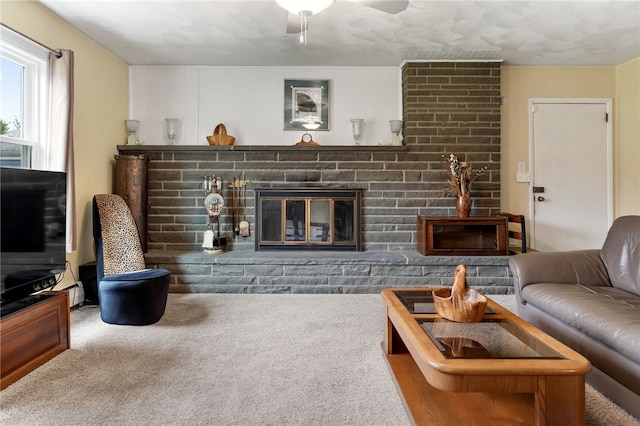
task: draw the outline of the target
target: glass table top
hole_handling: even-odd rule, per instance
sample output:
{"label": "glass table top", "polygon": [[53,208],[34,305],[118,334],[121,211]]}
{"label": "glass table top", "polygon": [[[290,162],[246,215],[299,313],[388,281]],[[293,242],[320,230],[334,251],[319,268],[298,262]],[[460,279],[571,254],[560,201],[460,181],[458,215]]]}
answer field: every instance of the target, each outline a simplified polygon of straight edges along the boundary
{"label": "glass table top", "polygon": [[433,319],[415,319],[419,324],[442,354],[447,358],[470,358],[479,359],[483,358],[500,359],[564,359],[561,355],[542,342],[520,328],[507,319],[484,319],[480,322],[474,323],[458,323],[438,318]]}
{"label": "glass table top", "polygon": [[[484,319],[480,322],[474,323],[458,323],[437,317],[433,318],[414,318],[437,348],[446,358],[481,359],[565,359],[563,356],[510,320],[500,315],[487,306]],[[393,291],[396,296],[412,315],[427,314],[436,314],[435,308],[430,290],[416,291]]]}

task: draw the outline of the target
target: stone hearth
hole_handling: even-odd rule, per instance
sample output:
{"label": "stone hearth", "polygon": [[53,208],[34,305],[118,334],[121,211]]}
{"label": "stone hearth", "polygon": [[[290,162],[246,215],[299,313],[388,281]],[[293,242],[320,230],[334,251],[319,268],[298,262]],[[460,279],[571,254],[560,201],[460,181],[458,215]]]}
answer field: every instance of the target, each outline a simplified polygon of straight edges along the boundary
{"label": "stone hearth", "polygon": [[168,252],[153,251],[146,254],[149,266],[166,268],[172,271],[170,291],[180,293],[200,292],[209,293],[332,293],[337,294],[360,293],[377,293],[385,288],[396,287],[452,286],[454,270],[458,264],[465,264],[467,268],[467,278],[470,286],[486,294],[513,294],[512,278],[508,266],[508,256],[423,256],[416,252],[295,252],[252,252],[248,251],[228,252],[214,256],[202,253]]}

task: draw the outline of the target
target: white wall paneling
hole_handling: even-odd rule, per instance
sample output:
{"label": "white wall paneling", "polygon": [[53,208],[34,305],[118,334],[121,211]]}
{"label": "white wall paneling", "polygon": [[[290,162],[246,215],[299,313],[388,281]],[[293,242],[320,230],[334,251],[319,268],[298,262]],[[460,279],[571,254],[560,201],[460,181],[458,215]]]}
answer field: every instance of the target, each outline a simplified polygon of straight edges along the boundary
{"label": "white wall paneling", "polygon": [[197,137],[198,119],[198,106],[197,102],[199,90],[197,76],[197,69],[186,67],[130,67],[130,119],[140,120],[139,140],[147,144],[168,144],[168,139],[166,133],[165,118],[179,118],[181,122],[175,142],[177,144],[192,144]]}
{"label": "white wall paneling", "polygon": [[363,145],[376,145],[390,142],[389,119],[401,119],[401,70],[396,67],[198,67],[130,66],[130,118],[141,121],[139,137],[146,144],[167,144],[164,118],[173,117],[183,121],[175,144],[196,145],[207,145],[206,136],[211,135],[216,124],[224,123],[229,134],[236,136],[236,145],[292,145],[299,141],[303,131],[284,131],[284,79],[330,79],[330,100],[329,131],[312,131],[313,139],[322,145],[353,145],[350,118],[361,118],[365,120]]}

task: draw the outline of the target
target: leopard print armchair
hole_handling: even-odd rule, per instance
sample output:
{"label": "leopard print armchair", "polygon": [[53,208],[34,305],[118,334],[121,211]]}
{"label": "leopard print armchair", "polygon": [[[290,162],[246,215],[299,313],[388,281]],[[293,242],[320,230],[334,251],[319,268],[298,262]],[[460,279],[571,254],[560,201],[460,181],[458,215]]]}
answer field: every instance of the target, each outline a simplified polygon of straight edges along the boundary
{"label": "leopard print armchair", "polygon": [[163,269],[147,269],[139,235],[131,212],[123,198],[115,194],[96,194],[93,199],[93,231],[96,256],[96,267],[98,286],[98,298],[102,320],[107,323],[126,325],[147,325],[159,321],[163,315],[166,307],[170,278],[170,271]]}

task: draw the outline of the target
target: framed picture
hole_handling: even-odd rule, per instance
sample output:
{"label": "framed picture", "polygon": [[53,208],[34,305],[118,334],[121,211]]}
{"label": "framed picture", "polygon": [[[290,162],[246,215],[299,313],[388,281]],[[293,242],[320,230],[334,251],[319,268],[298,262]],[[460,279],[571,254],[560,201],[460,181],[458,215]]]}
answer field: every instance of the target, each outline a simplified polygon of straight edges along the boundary
{"label": "framed picture", "polygon": [[285,101],[284,116],[284,130],[329,130],[329,80],[285,80],[284,85],[284,97]]}

